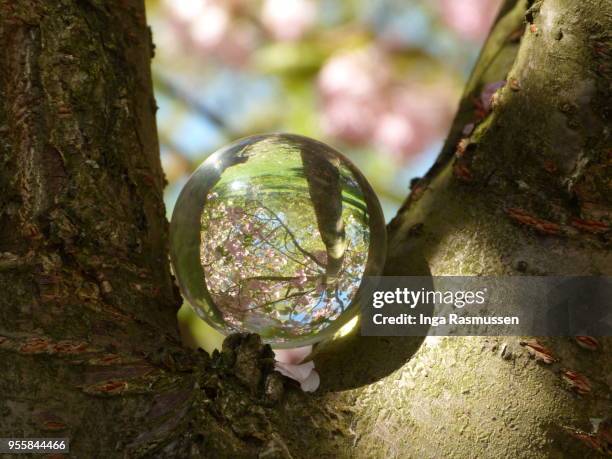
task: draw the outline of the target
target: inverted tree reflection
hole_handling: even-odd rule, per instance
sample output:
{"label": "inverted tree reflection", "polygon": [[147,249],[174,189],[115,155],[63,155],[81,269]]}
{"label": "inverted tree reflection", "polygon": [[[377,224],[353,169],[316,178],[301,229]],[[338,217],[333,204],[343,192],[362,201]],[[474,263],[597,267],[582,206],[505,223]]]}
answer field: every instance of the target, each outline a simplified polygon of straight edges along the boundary
{"label": "inverted tree reflection", "polygon": [[229,325],[237,329],[246,328],[257,331],[264,337],[284,340],[297,336],[314,335],[345,311],[359,286],[366,265],[369,241],[368,226],[363,210],[351,203],[349,192],[353,181],[343,180],[345,200],[339,190],[336,196],[349,204],[329,202],[334,210],[335,225],[342,230],[340,257],[330,257],[330,245],[333,240],[329,234],[323,238],[318,228],[326,226],[312,199],[313,195],[302,170],[291,178],[291,185],[286,185],[276,177],[261,177],[248,183],[237,181],[219,184],[208,195],[202,218],[201,260],[208,289],[215,306]]}

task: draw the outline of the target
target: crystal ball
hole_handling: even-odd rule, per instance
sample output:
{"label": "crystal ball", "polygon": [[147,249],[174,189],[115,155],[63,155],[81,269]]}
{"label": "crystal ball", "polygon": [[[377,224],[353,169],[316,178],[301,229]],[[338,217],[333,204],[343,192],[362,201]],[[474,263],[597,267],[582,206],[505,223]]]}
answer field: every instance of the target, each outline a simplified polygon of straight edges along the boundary
{"label": "crystal ball", "polygon": [[201,318],[223,333],[250,332],[259,334],[264,341],[278,348],[296,347],[315,343],[331,336],[358,313],[361,288],[364,276],[381,274],[386,250],[386,233],[383,215],[377,197],[364,177],[348,159],[327,145],[307,137],[285,134],[267,134],[241,139],[217,151],[207,158],[193,174],[182,190],[174,208],[170,229],[171,258],[173,269],[183,295]]}

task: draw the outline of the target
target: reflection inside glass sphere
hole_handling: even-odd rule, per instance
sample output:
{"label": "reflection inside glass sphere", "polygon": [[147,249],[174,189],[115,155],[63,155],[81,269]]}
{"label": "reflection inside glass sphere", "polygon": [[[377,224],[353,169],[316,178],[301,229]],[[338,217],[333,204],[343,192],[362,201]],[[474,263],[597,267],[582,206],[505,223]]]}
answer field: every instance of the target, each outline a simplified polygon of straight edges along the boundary
{"label": "reflection inside glass sphere", "polygon": [[276,134],[244,139],[219,151],[206,160],[187,183],[176,205],[171,226],[171,252],[174,269],[183,293],[202,318],[226,333],[233,331],[247,331],[259,333],[267,342],[286,347],[312,343],[328,335],[354,316],[354,302],[364,275],[380,274],[385,250],[385,227],[378,201],[364,178],[351,163],[334,150],[319,142],[299,136]]}

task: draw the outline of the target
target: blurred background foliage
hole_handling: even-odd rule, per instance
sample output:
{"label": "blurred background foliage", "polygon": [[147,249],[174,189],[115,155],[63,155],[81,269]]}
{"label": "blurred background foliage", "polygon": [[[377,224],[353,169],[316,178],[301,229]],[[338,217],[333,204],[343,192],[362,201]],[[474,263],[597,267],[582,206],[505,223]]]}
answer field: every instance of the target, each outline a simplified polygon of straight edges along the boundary
{"label": "blurred background foliage", "polygon": [[387,220],[391,218],[406,195],[411,178],[422,175],[433,161],[453,117],[461,90],[499,6],[498,0],[148,0],[147,5],[156,51],[153,67],[163,165],[168,181],[166,200],[169,216],[179,191],[189,175],[208,155],[221,146],[240,137],[262,132],[283,131],[307,135],[327,142],[348,156],[364,173],[381,199]]}
{"label": "blurred background foliage", "polygon": [[[456,109],[462,88],[502,0],[146,0],[156,50],[153,66],[154,88],[159,109],[157,115],[162,164],[168,181],[165,198],[169,218],[179,192],[192,171],[210,154],[220,147],[238,138],[262,132],[281,131],[306,135],[329,143],[350,158],[370,181],[380,200],[387,220],[391,219],[408,192],[411,178],[423,175],[435,159]],[[200,326],[192,330],[192,338],[209,349],[218,343],[220,337]],[[179,315],[181,323],[194,322],[193,314],[184,308]],[[205,344],[208,335],[213,342]]]}

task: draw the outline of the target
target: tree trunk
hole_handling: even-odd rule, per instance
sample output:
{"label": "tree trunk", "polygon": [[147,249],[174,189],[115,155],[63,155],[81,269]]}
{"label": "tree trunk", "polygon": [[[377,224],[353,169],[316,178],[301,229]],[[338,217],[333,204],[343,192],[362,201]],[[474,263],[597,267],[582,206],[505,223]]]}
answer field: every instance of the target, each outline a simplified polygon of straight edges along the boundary
{"label": "tree trunk", "polygon": [[[361,338],[354,333],[319,353],[317,360],[326,393],[310,397],[272,371],[271,354],[254,336],[237,336],[225,342],[223,353],[210,356],[180,348],[176,330],[177,293],[170,276],[167,257],[167,234],[149,68],[152,46],[141,0],[0,0],[0,317],[0,437],[70,437],[72,455],[80,457],[354,457],[559,457],[567,453],[581,458],[594,453],[567,428],[589,431],[589,420],[610,414],[611,363],[608,339],[600,352],[587,353],[565,338],[546,340],[564,366],[588,375],[592,394],[581,398],[563,386],[558,364],[546,368],[530,361],[516,338],[450,338],[439,340]],[[609,116],[611,7],[600,1],[547,0],[530,5],[508,0],[471,77],[449,138],[434,168],[416,186],[390,227],[388,274],[610,274],[610,167]],[[457,151],[464,127],[475,119],[474,101],[486,83],[505,79],[508,83],[496,95],[492,111],[482,116]]]}
{"label": "tree trunk", "polygon": [[[595,1],[546,0],[535,2],[507,2],[468,83],[454,125],[439,158],[428,174],[413,186],[411,195],[390,225],[387,274],[444,275],[612,275],[612,255],[610,251],[611,197],[610,91],[612,72],[610,66],[612,18],[610,3]],[[599,455],[587,442],[577,439],[575,429],[591,433],[591,420],[599,420],[612,414],[611,393],[612,378],[611,339],[602,339],[603,351],[584,351],[570,337],[541,339],[559,361],[549,366],[531,360],[519,337],[456,337],[425,341],[410,361],[382,381],[354,391],[356,444],[359,457],[447,457],[587,457]],[[561,369],[574,370],[588,377],[593,390],[587,395],[577,395],[562,377]],[[491,112],[485,114],[475,102],[486,84],[506,79],[506,84],[494,94]],[[360,354],[354,347],[346,355]]]}

